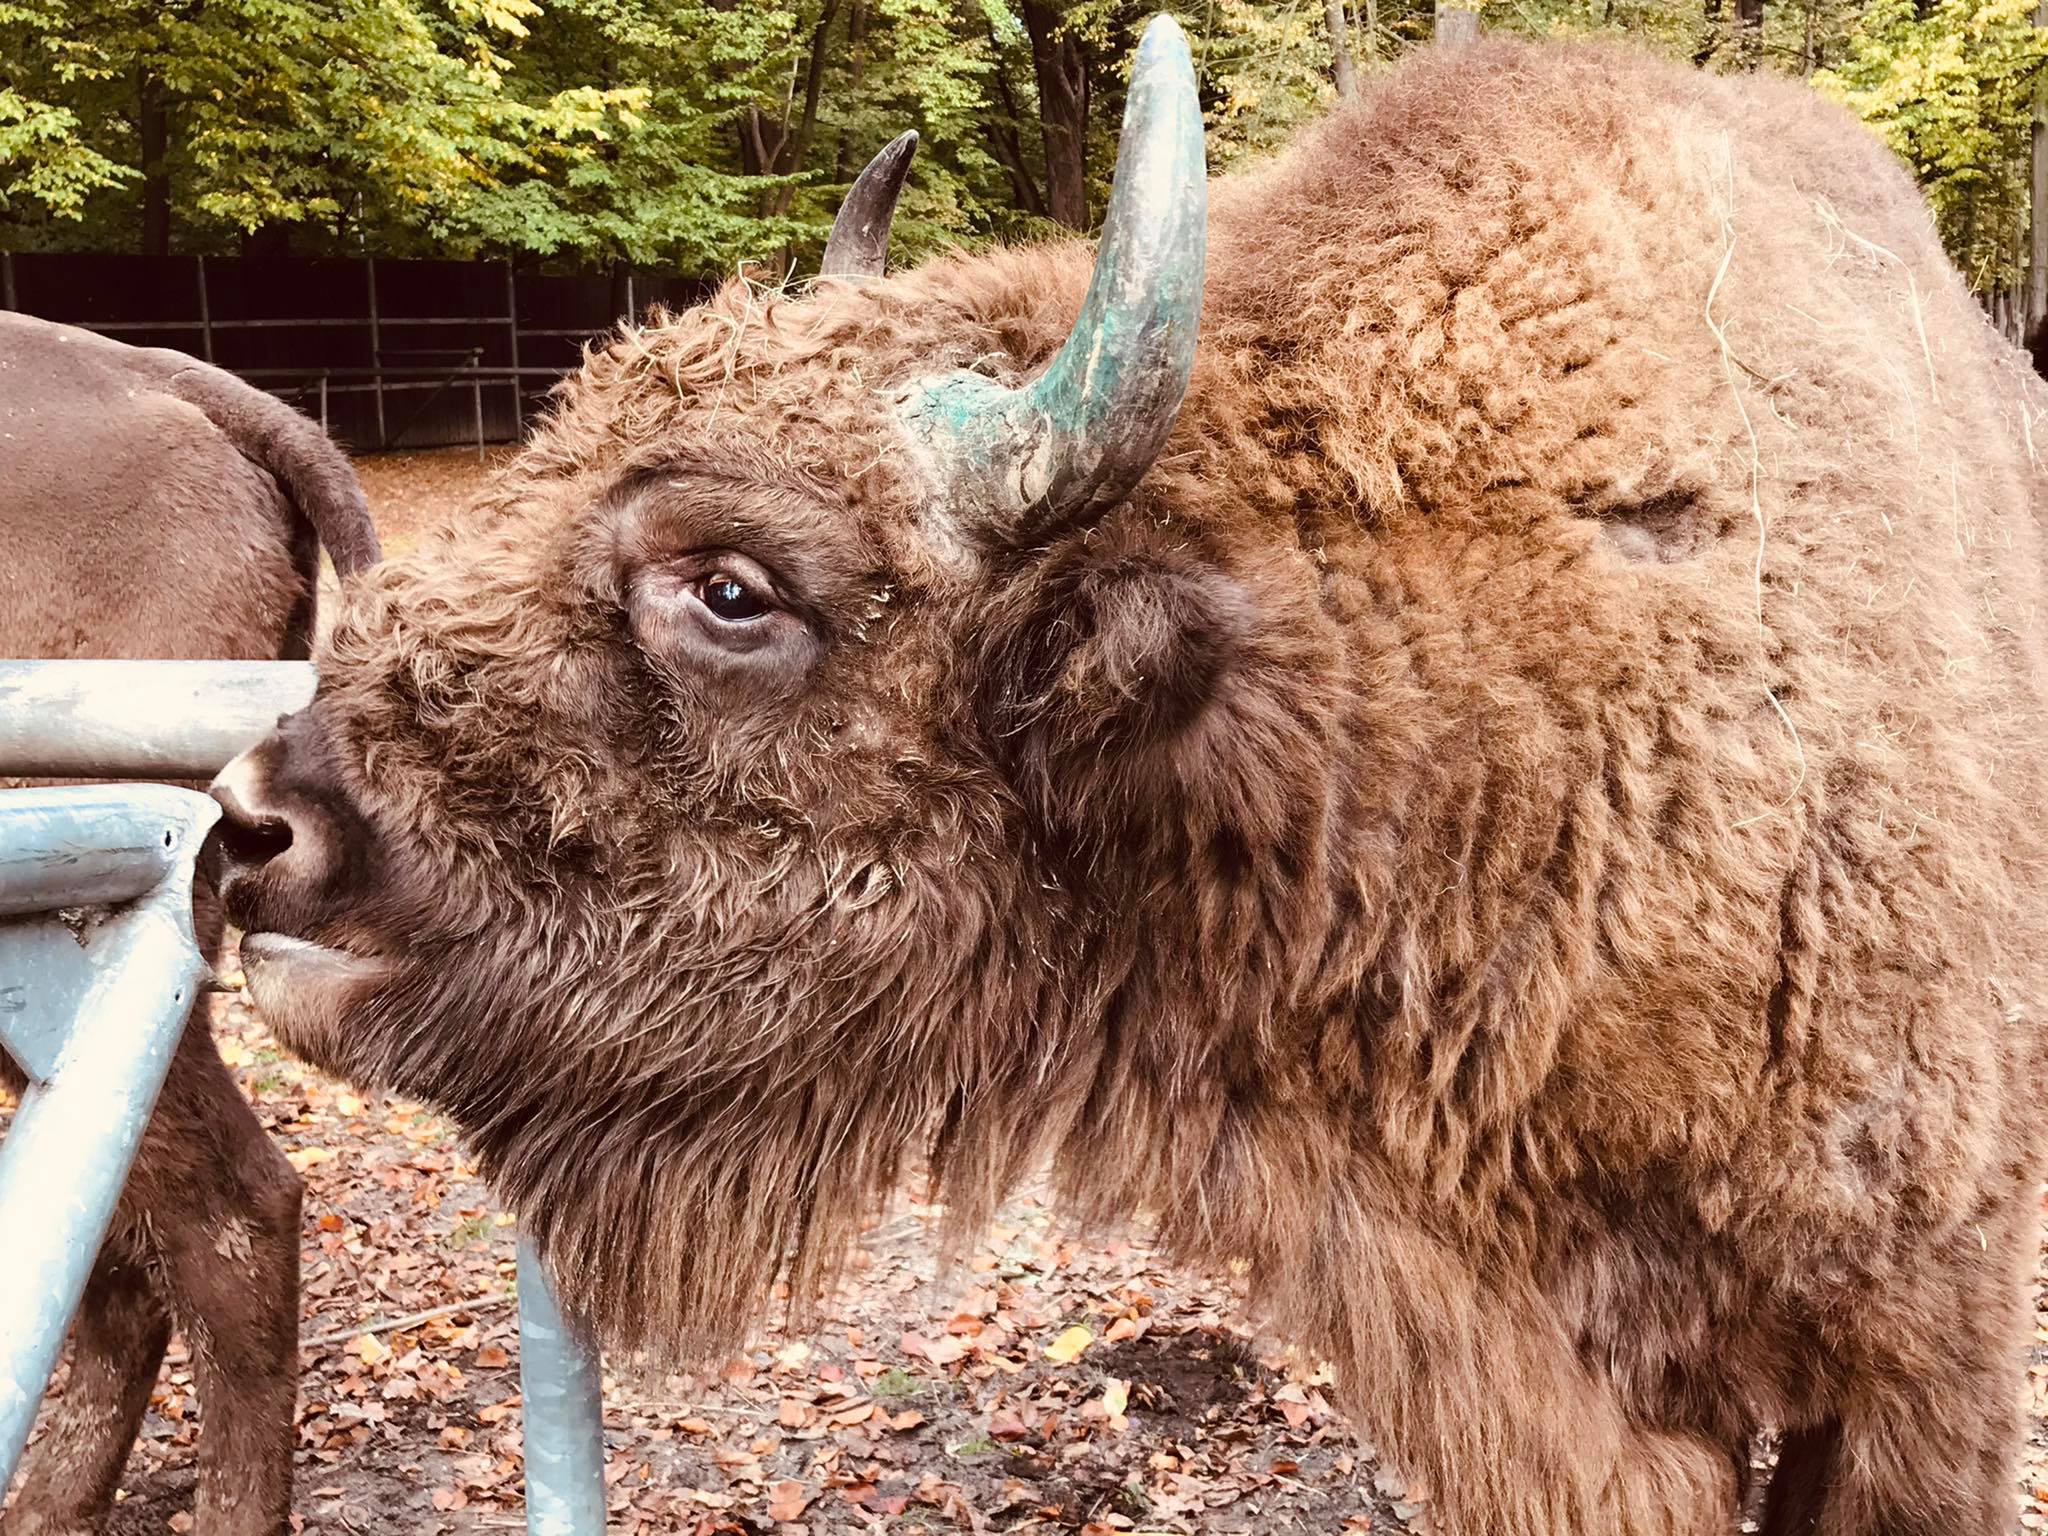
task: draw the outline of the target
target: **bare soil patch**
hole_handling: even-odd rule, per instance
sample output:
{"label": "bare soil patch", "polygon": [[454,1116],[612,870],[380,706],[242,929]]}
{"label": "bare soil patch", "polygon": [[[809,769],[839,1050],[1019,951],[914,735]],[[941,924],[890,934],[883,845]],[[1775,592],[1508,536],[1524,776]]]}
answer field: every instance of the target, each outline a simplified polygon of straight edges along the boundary
{"label": "bare soil patch", "polygon": [[509,462],[517,454],[517,444],[488,445],[481,460],[474,446],[366,455],[353,460],[387,555],[404,551],[416,541],[419,533],[458,509],[480,488],[489,472]]}

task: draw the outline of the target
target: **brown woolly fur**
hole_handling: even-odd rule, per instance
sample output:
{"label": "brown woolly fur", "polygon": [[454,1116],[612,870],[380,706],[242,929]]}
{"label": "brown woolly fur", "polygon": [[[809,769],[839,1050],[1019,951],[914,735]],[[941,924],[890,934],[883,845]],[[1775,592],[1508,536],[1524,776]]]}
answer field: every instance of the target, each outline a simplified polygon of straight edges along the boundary
{"label": "brown woolly fur", "polygon": [[1087,526],[1019,538],[964,523],[905,440],[903,390],[948,366],[1027,380],[1073,325],[1093,255],[1075,244],[948,258],[889,279],[781,295],[740,286],[595,352],[514,470],[440,537],[348,583],[314,706],[229,773],[222,884],[255,946],[252,987],[285,1039],[320,1063],[437,1100],[463,1123],[579,1311],[609,1339],[702,1356],[735,1340],[782,1276],[811,1296],[909,1159],[926,1156],[961,1231],[1045,1158],[1077,1217],[1149,1216],[1190,1263],[1247,1262],[1266,1314],[1338,1370],[1358,1421],[1431,1487],[1452,1536],[1688,1536],[1731,1529],[1755,1431],[1786,1430],[1766,1531],[1991,1536],[2008,1526],[2023,1288],[2037,1236],[2045,931],[2042,395],[1949,270],[1910,182],[1861,128],[1793,84],[1712,78],[1619,52],[1496,44],[1415,60],[1275,162],[1215,185],[1200,357],[1173,440],[1134,495]]}

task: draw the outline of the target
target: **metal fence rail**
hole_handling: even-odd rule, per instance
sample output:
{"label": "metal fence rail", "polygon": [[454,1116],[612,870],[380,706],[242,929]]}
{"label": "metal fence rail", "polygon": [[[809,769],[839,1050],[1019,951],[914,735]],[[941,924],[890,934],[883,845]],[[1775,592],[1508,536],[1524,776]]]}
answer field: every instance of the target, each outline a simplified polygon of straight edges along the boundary
{"label": "metal fence rail", "polygon": [[[0,1501],[16,1466],[205,968],[191,926],[193,860],[219,809],[206,795],[155,783],[0,790],[0,1045],[30,1080],[0,1150],[0,1223],[10,1250],[0,1269]],[[206,779],[312,696],[315,674],[307,663],[152,661],[0,661],[0,777],[147,776]],[[601,1536],[606,1518],[599,1358],[565,1322],[536,1257],[522,1238],[518,1266],[529,1531],[535,1536]],[[106,914],[96,923],[77,921],[86,907]]]}
{"label": "metal fence rail", "polygon": [[211,779],[230,759],[262,738],[281,716],[304,707],[313,697],[316,677],[310,662],[66,660],[62,661],[0,661],[0,777],[62,777]]}
{"label": "metal fence rail", "polygon": [[[41,1397],[161,1085],[195,989],[204,971],[191,928],[192,858],[219,810],[206,796],[158,785],[9,791],[0,822],[0,1042],[30,1078],[0,1154],[0,1222],[10,1250],[0,1273],[0,1490],[27,1441]],[[55,913],[87,904],[116,906],[116,912],[82,943]]]}

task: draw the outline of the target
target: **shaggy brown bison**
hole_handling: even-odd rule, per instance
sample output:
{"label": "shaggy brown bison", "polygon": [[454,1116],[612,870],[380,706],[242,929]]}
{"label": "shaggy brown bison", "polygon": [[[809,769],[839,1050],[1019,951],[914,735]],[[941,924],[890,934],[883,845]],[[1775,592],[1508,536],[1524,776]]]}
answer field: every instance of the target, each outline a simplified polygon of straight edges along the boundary
{"label": "shaggy brown bison", "polygon": [[592,356],[512,473],[435,540],[348,583],[313,704],[226,773],[216,863],[260,1003],[291,1046],[347,1075],[425,1095],[462,1121],[575,1305],[605,1336],[700,1354],[734,1338],[783,1275],[810,1296],[909,1159],[926,1157],[961,1232],[1044,1156],[1078,1215],[1150,1214],[1189,1262],[1246,1261],[1268,1315],[1338,1367],[1357,1420],[1433,1489],[1442,1528],[1462,1536],[1727,1532],[1755,1431],[1783,1429],[1766,1531],[1995,1536],[2009,1521],[2025,1284],[2037,1243],[2045,906],[2042,395],[1945,263],[1917,194],[1877,141],[1796,84],[1711,78],[1621,52],[1494,45],[1414,61],[1275,163],[1218,183],[1206,232],[1193,84],[1169,22],[1143,49],[1104,241],[998,252],[781,297],[740,286]]}
{"label": "shaggy brown bison", "polygon": [[[267,659],[308,654],[322,542],[344,573],[376,559],[378,544],[354,471],[321,430],[278,401],[182,353],[131,348],[69,327],[0,312],[0,656]],[[77,1317],[69,1383],[57,1413],[30,1454],[23,1491],[0,1522],[7,1536],[72,1536],[101,1528],[175,1319],[189,1339],[203,1412],[196,1528],[207,1536],[274,1536],[289,1517],[293,1405],[297,1382],[298,1176],[268,1139],[215,1053],[202,1011],[194,1010],[175,1052],[164,1089]],[[194,921],[203,944],[219,941],[218,904],[202,895]],[[18,1093],[24,1079],[0,1053],[0,1081]]]}

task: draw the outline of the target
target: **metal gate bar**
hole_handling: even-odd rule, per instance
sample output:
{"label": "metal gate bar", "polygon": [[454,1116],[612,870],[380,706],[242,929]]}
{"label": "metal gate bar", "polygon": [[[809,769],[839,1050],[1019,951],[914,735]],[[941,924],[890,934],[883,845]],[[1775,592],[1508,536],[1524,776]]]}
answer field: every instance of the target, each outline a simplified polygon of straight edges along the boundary
{"label": "metal gate bar", "polygon": [[282,715],[301,709],[312,699],[317,676],[307,662],[70,660],[66,661],[0,661],[0,776],[32,778],[173,778],[209,780],[232,758],[262,738]]}
{"label": "metal gate bar", "polygon": [[[193,858],[219,811],[208,797],[153,783],[0,791],[0,1044],[31,1080],[0,1149],[0,1223],[10,1250],[0,1269],[0,1500],[11,1478],[204,969],[189,923]],[[209,777],[314,694],[310,663],[157,661],[0,661],[0,777]],[[605,1517],[600,1360],[564,1320],[541,1266],[522,1239],[518,1267],[529,1532],[534,1536],[601,1536]],[[111,909],[95,927],[76,910]]]}
{"label": "metal gate bar", "polygon": [[[0,1492],[14,1469],[163,1080],[196,987],[205,971],[191,929],[192,858],[219,808],[204,795],[160,785],[9,791],[0,818],[0,1025],[0,1042],[30,1078],[0,1153],[0,1224],[7,1234],[8,1258],[0,1267]],[[81,941],[55,912],[88,904],[126,903]]]}
{"label": "metal gate bar", "polygon": [[587,1348],[564,1320],[537,1255],[523,1236],[518,1243],[517,1270],[528,1536],[592,1536],[603,1531],[606,1520],[601,1375],[597,1352]]}

